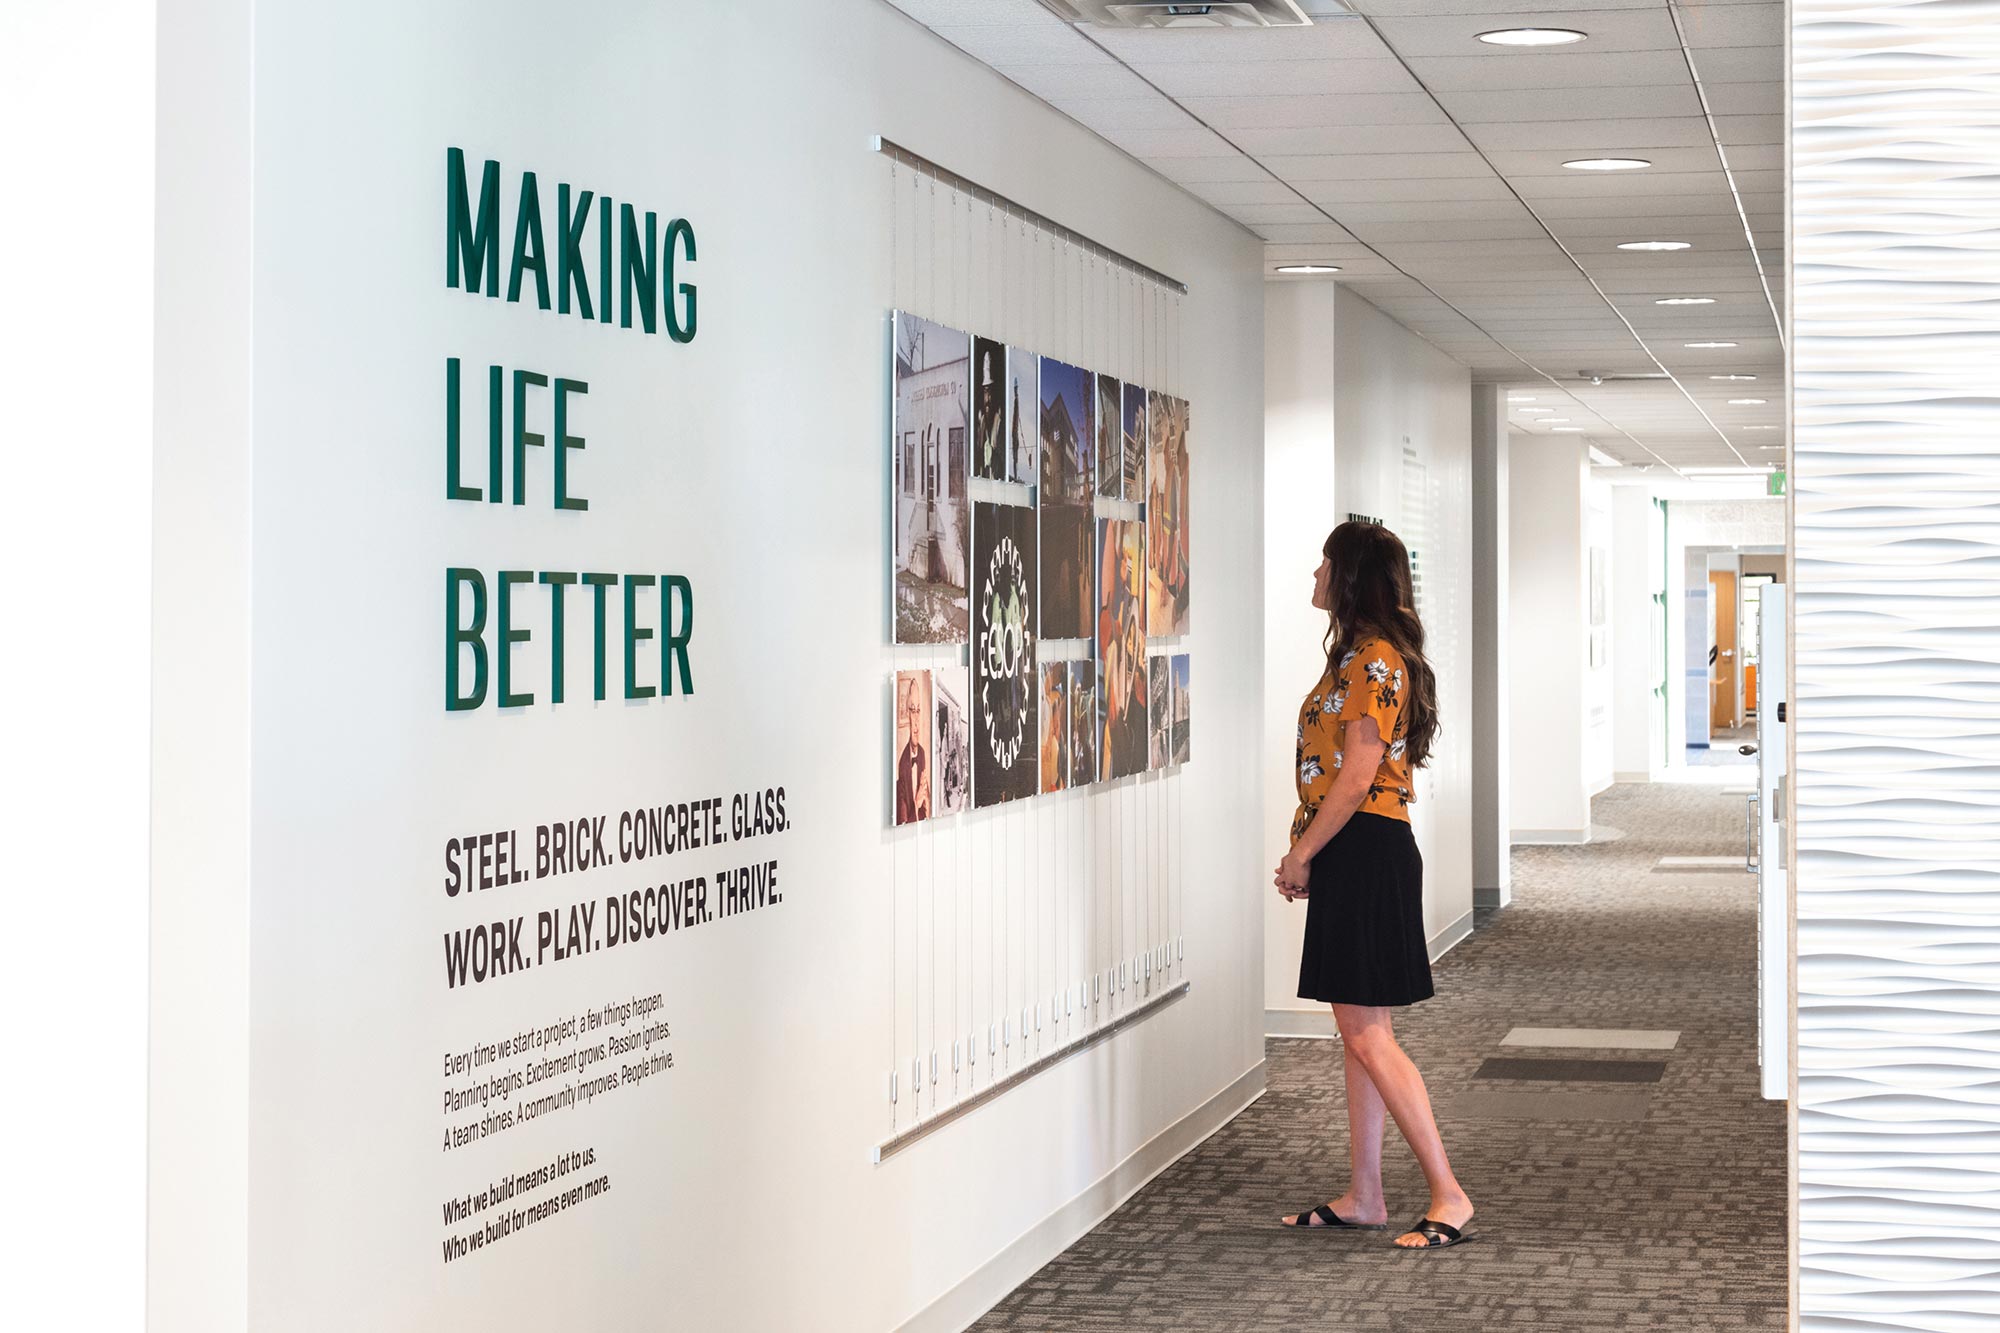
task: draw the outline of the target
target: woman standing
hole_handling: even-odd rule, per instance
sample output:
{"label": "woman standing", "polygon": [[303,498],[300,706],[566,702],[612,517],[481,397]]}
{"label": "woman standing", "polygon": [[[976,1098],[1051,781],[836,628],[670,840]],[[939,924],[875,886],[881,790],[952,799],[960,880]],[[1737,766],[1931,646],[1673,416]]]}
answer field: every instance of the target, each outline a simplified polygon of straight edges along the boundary
{"label": "woman standing", "polygon": [[1349,521],[1329,534],[1316,575],[1313,605],[1329,613],[1326,671],[1300,710],[1296,760],[1300,805],[1291,829],[1292,847],[1274,876],[1281,896],[1308,902],[1299,996],[1330,1003],[1342,1038],[1349,1123],[1351,1176],[1347,1192],[1323,1206],[1284,1218],[1285,1225],[1309,1229],[1382,1228],[1387,1222],[1379,1168],[1386,1115],[1392,1115],[1422,1166],[1432,1197],[1421,1221],[1394,1240],[1402,1248],[1442,1248],[1458,1242],[1475,1209],[1450,1168],[1421,1075],[1393,1037],[1391,1010],[1433,996],[1422,904],[1422,863],[1409,823],[1413,771],[1425,764],[1437,729],[1434,676],[1423,655],[1424,631],[1414,610],[1408,553],[1396,535],[1376,524]]}

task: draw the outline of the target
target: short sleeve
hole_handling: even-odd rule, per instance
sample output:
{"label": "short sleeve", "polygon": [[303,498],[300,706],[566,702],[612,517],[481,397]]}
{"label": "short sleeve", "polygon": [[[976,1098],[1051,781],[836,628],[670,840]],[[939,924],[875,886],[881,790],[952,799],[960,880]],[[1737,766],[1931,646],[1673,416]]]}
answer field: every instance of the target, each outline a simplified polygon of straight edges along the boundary
{"label": "short sleeve", "polygon": [[1360,645],[1342,671],[1335,719],[1344,723],[1367,717],[1374,719],[1383,744],[1387,747],[1397,736],[1397,726],[1402,714],[1405,674],[1402,659],[1396,651],[1380,640],[1371,640]]}

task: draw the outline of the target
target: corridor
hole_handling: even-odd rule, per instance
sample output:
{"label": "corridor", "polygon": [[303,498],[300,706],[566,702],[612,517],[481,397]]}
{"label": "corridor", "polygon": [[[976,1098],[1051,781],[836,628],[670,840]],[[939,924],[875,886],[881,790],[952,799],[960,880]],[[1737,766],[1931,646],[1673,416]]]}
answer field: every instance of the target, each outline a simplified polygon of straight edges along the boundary
{"label": "corridor", "polygon": [[[1045,1331],[1143,1327],[1156,1330],[1772,1329],[1785,1327],[1785,1105],[1757,1097],[1754,878],[1746,873],[1655,869],[1663,856],[1730,856],[1743,848],[1743,798],[1698,785],[1618,785],[1596,798],[1591,815],[1605,840],[1584,847],[1517,847],[1513,856],[1514,901],[1436,964],[1437,997],[1398,1018],[1399,1036],[1425,1074],[1454,1166],[1479,1208],[1470,1245],[1429,1253],[1392,1251],[1388,1232],[1294,1233],[1277,1226],[1279,1215],[1323,1202],[1345,1188],[1345,1115],[1337,1043],[1270,1039],[1267,1094],[999,1304],[976,1328]],[[1676,1031],[1671,1049],[1628,1049],[1501,1044],[1514,1028]],[[1427,1197],[1420,1172],[1392,1127],[1385,1149],[1385,1188],[1397,1229],[1416,1220]],[[1605,1070],[1551,1068],[1555,1059],[1618,1062]]]}

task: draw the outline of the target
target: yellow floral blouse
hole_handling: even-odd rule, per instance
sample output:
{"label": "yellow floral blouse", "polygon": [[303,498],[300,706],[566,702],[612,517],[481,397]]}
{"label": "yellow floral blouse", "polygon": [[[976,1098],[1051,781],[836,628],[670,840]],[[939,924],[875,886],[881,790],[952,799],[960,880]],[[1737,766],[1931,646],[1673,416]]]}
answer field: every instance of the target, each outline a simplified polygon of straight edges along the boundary
{"label": "yellow floral blouse", "polygon": [[1412,788],[1406,750],[1403,692],[1406,683],[1404,659],[1385,639],[1369,638],[1355,645],[1323,676],[1300,709],[1297,738],[1297,790],[1300,802],[1290,836],[1295,843],[1318,811],[1342,765],[1347,723],[1363,717],[1373,717],[1387,748],[1360,810],[1408,822]]}

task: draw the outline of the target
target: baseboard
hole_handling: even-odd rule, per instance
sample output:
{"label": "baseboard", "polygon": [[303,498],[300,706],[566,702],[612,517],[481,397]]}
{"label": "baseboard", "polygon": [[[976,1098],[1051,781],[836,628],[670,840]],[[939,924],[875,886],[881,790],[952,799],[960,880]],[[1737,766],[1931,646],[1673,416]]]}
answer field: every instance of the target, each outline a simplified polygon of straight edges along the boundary
{"label": "baseboard", "polygon": [[1266,1065],[1261,1060],[1210,1099],[1150,1139],[1075,1198],[1032,1227],[996,1255],[900,1326],[899,1333],[961,1333],[1041,1268],[1110,1215],[1162,1171],[1188,1153],[1262,1095],[1265,1089]]}
{"label": "baseboard", "polygon": [[[1330,1008],[1322,1003],[1311,1009],[1266,1009],[1264,1030],[1267,1037],[1328,1039],[1337,1039],[1338,1034]],[[1433,963],[1473,933],[1474,912],[1468,911],[1436,934],[1429,942],[1427,951]]]}
{"label": "baseboard", "polygon": [[1511,900],[1511,887],[1499,887],[1475,887],[1473,891],[1473,901],[1476,909],[1505,907]]}
{"label": "baseboard", "polygon": [[1579,845],[1589,841],[1589,829],[1517,829],[1510,832],[1510,842],[1514,845]]}
{"label": "baseboard", "polygon": [[1652,781],[1651,771],[1615,771],[1614,776],[1614,782],[1619,784],[1636,783],[1648,783]]}

